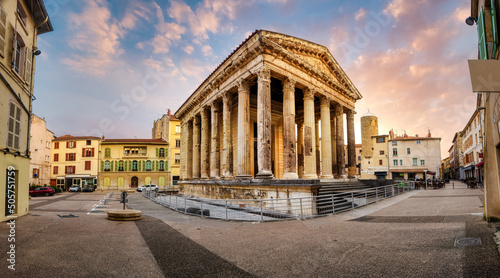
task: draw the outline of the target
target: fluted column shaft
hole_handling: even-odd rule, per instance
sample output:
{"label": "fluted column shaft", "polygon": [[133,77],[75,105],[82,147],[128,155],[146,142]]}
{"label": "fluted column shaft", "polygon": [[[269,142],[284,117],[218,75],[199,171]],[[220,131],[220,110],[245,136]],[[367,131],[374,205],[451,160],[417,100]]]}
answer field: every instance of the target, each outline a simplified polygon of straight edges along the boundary
{"label": "fluted column shaft", "polygon": [[302,178],[304,174],[304,126],[302,122],[298,124],[297,143],[297,151],[298,169],[297,174],[299,178]]}
{"label": "fluted column shaft", "polygon": [[200,159],[200,136],[201,132],[200,125],[200,118],[196,115],[193,120],[193,170],[192,179],[199,179],[200,177],[201,166]]}
{"label": "fluted column shaft", "polygon": [[219,135],[219,110],[218,103],[212,103],[211,108],[211,146],[210,169],[210,179],[220,179],[220,164]]}
{"label": "fluted column shaft", "polygon": [[354,121],[354,114],[355,114],[353,110],[348,110],[347,113],[347,134],[348,146],[347,144],[348,150],[348,161],[349,177],[353,177],[357,175],[356,167],[356,163],[355,142]]}
{"label": "fluted column shaft", "polygon": [[341,104],[337,104],[335,108],[336,121],[336,125],[337,131],[336,129],[337,151],[337,174],[341,177],[345,177],[345,172],[344,167],[345,169],[344,150],[344,134],[343,107]]}
{"label": "fluted column shaft", "polygon": [[233,176],[232,167],[233,155],[232,151],[231,132],[231,117],[232,97],[231,93],[228,92],[223,95],[223,139],[222,162],[222,178],[230,180]]}
{"label": "fluted column shaft", "polygon": [[336,142],[337,144],[336,135],[336,125],[335,108],[331,106],[330,113],[330,118],[331,138],[331,151],[332,169],[332,173],[333,175],[337,175],[337,151]]}
{"label": "fluted column shaft", "polygon": [[283,129],[284,151],[284,172],[283,179],[296,179],[298,178],[296,166],[296,147],[295,124],[295,82],[292,78],[287,78],[283,83]]}
{"label": "fluted column shaft", "polygon": [[240,80],[238,83],[238,140],[237,163],[238,161],[237,170],[237,178],[242,179],[252,179],[250,168],[250,105],[249,96],[250,92],[249,85],[248,81],[244,80]]}
{"label": "fluted column shaft", "polygon": [[321,106],[320,104],[321,112],[321,131],[322,137],[321,141],[322,167],[322,172],[321,179],[333,179],[332,172],[331,147],[331,130],[330,123],[331,125],[330,116],[330,101],[327,97],[323,96],[321,99]]}
{"label": "fluted column shaft", "polygon": [[304,179],[317,179],[316,168],[316,158],[315,151],[316,153],[315,124],[314,101],[314,95],[313,91],[307,88],[304,92],[304,165]]}
{"label": "fluted column shaft", "polygon": [[316,144],[315,142],[316,152],[316,173],[319,178],[321,171],[321,155],[320,146],[321,146],[319,130],[320,130],[319,125],[319,118],[315,118],[315,138]]}
{"label": "fluted column shaft", "polygon": [[186,162],[185,160],[186,166],[186,175],[185,179],[187,180],[191,180],[192,179],[193,169],[193,125],[192,121],[188,121],[186,124],[185,128],[187,129],[186,133],[187,138],[186,143]]}
{"label": "fluted column shaft", "polygon": [[209,165],[210,167],[209,160],[209,121],[208,117],[209,117],[207,109],[203,108],[201,112],[201,168],[201,179],[208,179],[209,177]]}
{"label": "fluted column shaft", "polygon": [[271,71],[267,68],[263,68],[258,73],[257,111],[257,171],[256,178],[272,178],[273,176],[271,165],[271,98],[270,84],[271,80]]}

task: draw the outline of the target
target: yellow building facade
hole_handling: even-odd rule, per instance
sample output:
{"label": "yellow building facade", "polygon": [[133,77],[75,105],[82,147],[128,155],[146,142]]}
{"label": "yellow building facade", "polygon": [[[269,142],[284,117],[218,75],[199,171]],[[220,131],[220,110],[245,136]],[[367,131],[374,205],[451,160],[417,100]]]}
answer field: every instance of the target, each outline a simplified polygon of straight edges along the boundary
{"label": "yellow building facade", "polygon": [[28,213],[29,200],[28,195],[29,191],[30,165],[29,149],[30,127],[30,120],[32,113],[33,85],[35,56],[40,53],[37,49],[37,36],[54,30],[53,29],[46,10],[43,1],[3,0],[0,4],[0,124],[0,149],[3,153],[0,165],[0,221],[5,221],[11,217],[21,216]]}
{"label": "yellow building facade", "polygon": [[100,145],[99,158],[100,162],[98,183],[100,188],[105,190],[112,189],[124,189],[135,188],[147,184],[155,184],[162,188],[169,184],[169,175],[168,144],[165,139],[103,139]]}
{"label": "yellow building facade", "polygon": [[51,185],[58,185],[63,191],[74,185],[78,185],[83,188],[96,186],[99,168],[98,158],[99,159],[98,152],[101,138],[88,136],[76,137],[68,135],[55,138],[52,142],[51,149]]}
{"label": "yellow building facade", "polygon": [[152,132],[152,138],[157,139],[161,138],[165,140],[169,143],[169,158],[170,172],[168,172],[168,184],[173,185],[177,185],[177,183],[180,178],[180,168],[181,154],[180,150],[181,140],[181,123],[168,109],[168,113],[163,115],[162,117],[154,121]]}

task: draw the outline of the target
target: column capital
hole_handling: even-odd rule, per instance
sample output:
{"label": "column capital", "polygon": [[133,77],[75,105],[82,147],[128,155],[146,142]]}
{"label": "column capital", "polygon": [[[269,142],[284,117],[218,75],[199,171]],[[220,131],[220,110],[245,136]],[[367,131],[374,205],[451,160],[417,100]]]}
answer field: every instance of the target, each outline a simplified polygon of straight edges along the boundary
{"label": "column capital", "polygon": [[320,98],[320,105],[323,106],[330,106],[330,103],[331,101],[329,97],[322,95]]}
{"label": "column capital", "polygon": [[193,120],[193,124],[196,125],[200,124],[200,118],[198,116],[194,116],[192,120]]}
{"label": "column capital", "polygon": [[244,79],[240,79],[237,81],[238,93],[249,93],[250,85],[249,81]]}
{"label": "column capital", "polygon": [[271,72],[269,68],[267,67],[263,67],[257,71],[258,79],[259,83],[261,81],[265,81],[270,82],[271,76]]}
{"label": "column capital", "polygon": [[214,100],[210,105],[210,107],[211,111],[216,112],[220,111],[219,110],[219,106],[217,100]]}
{"label": "column capital", "polygon": [[295,89],[296,80],[290,77],[287,77],[283,82],[283,90],[290,90],[294,91]]}
{"label": "column capital", "polygon": [[223,93],[222,94],[223,102],[227,102],[231,100],[232,98],[232,93],[228,91],[227,91]]}
{"label": "column capital", "polygon": [[314,89],[308,88],[307,87],[304,91],[304,99],[309,99],[314,100]]}

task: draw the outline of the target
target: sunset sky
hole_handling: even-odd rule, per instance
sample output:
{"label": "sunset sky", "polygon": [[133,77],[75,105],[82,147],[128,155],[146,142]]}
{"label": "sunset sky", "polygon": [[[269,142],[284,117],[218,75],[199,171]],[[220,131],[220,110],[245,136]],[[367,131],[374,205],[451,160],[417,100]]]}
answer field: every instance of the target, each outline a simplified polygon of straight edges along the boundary
{"label": "sunset sky", "polygon": [[53,32],[39,36],[38,46],[42,53],[37,59],[36,65],[34,113],[46,119],[48,128],[58,137],[66,134],[102,136],[109,138],[150,138],[153,121],[171,109],[174,113],[209,74],[248,36],[256,29],[263,29],[287,34],[326,46],[364,97],[356,105],[356,142],[361,142],[359,118],[369,111],[379,117],[379,132],[386,135],[391,127],[398,133],[426,135],[430,128],[433,137],[441,137],[442,158],[446,157],[455,132],[463,128],[475,109],[476,96],[471,90],[467,59],[477,59],[477,27],[465,25],[465,20],[470,14],[470,0],[442,0],[344,1],[314,0],[222,0],[204,1],[88,0],[84,1],[44,0],[54,28]]}

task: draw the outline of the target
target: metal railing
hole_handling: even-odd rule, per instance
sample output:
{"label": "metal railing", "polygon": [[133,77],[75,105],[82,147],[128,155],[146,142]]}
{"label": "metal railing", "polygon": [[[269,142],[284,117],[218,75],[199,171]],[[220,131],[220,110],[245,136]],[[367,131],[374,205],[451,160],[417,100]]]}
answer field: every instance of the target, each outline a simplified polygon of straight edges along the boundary
{"label": "metal railing", "polygon": [[165,194],[149,190],[143,190],[142,195],[168,208],[182,213],[204,217],[227,220],[248,221],[271,221],[295,219],[303,219],[316,217],[324,215],[340,213],[383,200],[415,189],[415,184],[411,181],[406,181],[395,184],[379,187],[320,196],[279,199],[208,199]]}

